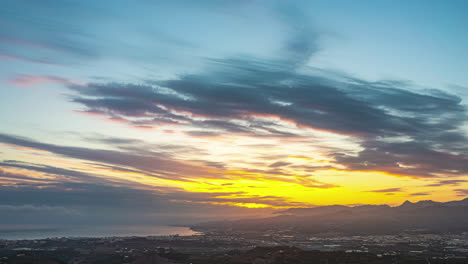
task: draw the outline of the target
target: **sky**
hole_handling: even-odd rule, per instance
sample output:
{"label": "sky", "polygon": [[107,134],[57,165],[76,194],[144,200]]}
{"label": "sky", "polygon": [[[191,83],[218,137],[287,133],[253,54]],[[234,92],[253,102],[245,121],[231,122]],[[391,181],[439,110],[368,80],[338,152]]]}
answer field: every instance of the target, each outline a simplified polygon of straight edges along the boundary
{"label": "sky", "polygon": [[463,0],[443,1],[369,1],[254,1],[250,0],[150,1],[32,1],[8,0],[1,3],[0,14],[0,197],[0,224],[130,224],[183,223],[218,218],[231,218],[264,215],[284,208],[328,205],[399,204],[405,201],[433,200],[440,201],[459,200],[468,196],[468,126],[467,122],[468,78],[468,33],[468,2]]}

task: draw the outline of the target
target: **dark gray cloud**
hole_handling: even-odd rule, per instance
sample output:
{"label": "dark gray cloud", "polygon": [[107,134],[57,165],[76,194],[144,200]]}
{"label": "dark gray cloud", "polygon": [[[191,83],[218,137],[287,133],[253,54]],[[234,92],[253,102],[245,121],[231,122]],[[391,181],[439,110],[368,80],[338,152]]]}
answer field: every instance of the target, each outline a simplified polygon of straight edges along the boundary
{"label": "dark gray cloud", "polygon": [[97,135],[81,136],[80,137],[87,141],[90,141],[103,144],[104,145],[120,151],[131,152],[148,155],[150,156],[157,155],[163,156],[167,158],[172,159],[175,155],[188,152],[201,155],[206,154],[204,151],[194,146],[183,145],[179,144],[163,143],[156,144],[147,142],[143,140],[127,138],[111,137],[101,135]]}
{"label": "dark gray cloud", "polygon": [[431,193],[429,192],[416,192],[418,193],[413,193],[407,195],[409,196],[424,196],[431,195]]}
{"label": "dark gray cloud", "polygon": [[111,118],[119,118],[133,125],[144,124],[150,126],[162,125],[161,120],[191,129],[188,134],[195,136],[214,136],[229,133],[257,136],[276,136],[296,138],[301,136],[291,132],[278,122],[270,121],[261,117],[273,117],[292,123],[298,128],[323,130],[345,135],[353,135],[364,149],[355,157],[338,152],[333,154],[337,161],[350,169],[363,170],[384,170],[393,173],[429,177],[439,174],[460,175],[468,172],[467,140],[461,129],[466,119],[466,111],[458,97],[436,90],[415,91],[409,84],[394,81],[368,82],[343,75],[332,75],[320,71],[304,74],[287,67],[282,61],[268,61],[242,57],[220,60],[212,59],[203,73],[182,76],[173,80],[151,81],[142,85],[115,83],[91,83],[85,86],[69,86],[77,94],[72,97],[73,101],[85,107],[85,111],[100,113]]}
{"label": "dark gray cloud", "polygon": [[86,160],[93,162],[97,162],[131,168],[137,171],[143,172],[147,175],[157,177],[175,180],[185,180],[186,177],[201,175],[205,177],[212,176],[220,177],[219,174],[210,173],[206,167],[201,165],[200,166],[168,158],[165,154],[143,150],[127,151],[119,151],[100,149],[94,149],[79,147],[62,146],[51,144],[37,142],[29,139],[0,134],[0,142],[47,151],[56,154],[72,158]]}
{"label": "dark gray cloud", "polygon": [[[449,151],[449,149],[442,150],[434,148],[438,144],[444,144],[443,141],[432,141],[418,140],[417,137],[407,142],[392,143],[373,140],[369,140],[362,145],[365,149],[360,152],[358,156],[349,156],[341,154],[336,155],[337,161],[351,169],[360,170],[379,170],[383,169],[388,172],[403,175],[412,175],[415,177],[443,177],[449,175],[457,176],[464,175],[468,172],[468,157],[466,151],[455,153]],[[460,144],[467,140],[459,141]],[[457,148],[451,150],[457,152]],[[459,135],[462,136],[462,131]]]}
{"label": "dark gray cloud", "polygon": [[[183,224],[215,219],[219,216],[236,218],[257,215],[270,212],[271,209],[255,209],[239,208],[228,204],[253,203],[275,206],[304,206],[303,203],[289,201],[282,197],[251,195],[240,192],[193,193],[177,188],[146,186],[124,180],[110,180],[97,175],[70,168],[63,168],[12,160],[4,160],[0,165],[3,168],[21,169],[21,174],[12,173],[0,169],[0,180],[6,184],[0,184],[0,213],[7,215],[0,220],[0,224],[34,224],[61,225],[118,224],[152,224],[179,223]],[[150,167],[139,168],[141,164],[128,163],[128,155],[141,159],[148,157],[148,150],[141,153],[70,147],[36,142],[32,140],[5,135],[0,135],[0,141],[7,144],[43,150],[68,157],[87,160],[86,164],[94,167],[141,173],[161,177],[150,172],[159,165],[155,163]],[[113,138],[101,142],[112,145],[123,146],[141,142]],[[37,172],[57,176],[49,179],[28,176],[29,172]],[[205,164],[214,168],[223,164]],[[175,176],[171,179],[179,179],[184,176]],[[95,158],[98,154],[102,158]],[[216,185],[212,188],[216,192]]]}
{"label": "dark gray cloud", "polygon": [[454,191],[456,192],[458,196],[464,196],[462,197],[468,196],[468,189],[455,189]]}
{"label": "dark gray cloud", "polygon": [[[267,127],[258,124],[254,116],[276,116],[285,120],[289,120],[301,126],[327,130],[338,133],[368,136],[410,134],[415,135],[426,130],[435,130],[439,131],[457,128],[463,117],[464,111],[458,98],[442,97],[413,93],[384,84],[340,82],[328,79],[282,71],[282,66],[245,59],[231,59],[220,61],[212,61],[213,67],[218,69],[213,72],[197,75],[184,76],[180,79],[154,82],[150,85],[112,84],[90,84],[86,87],[72,86],[71,88],[87,98],[74,97],[74,101],[87,107],[89,111],[118,115],[122,118],[137,117],[149,115],[158,118],[164,117],[176,122],[202,127],[220,128],[232,132],[257,132],[250,126]],[[194,116],[201,116],[208,119],[200,123],[186,116],[182,117],[176,112],[187,112]],[[235,124],[227,119],[249,121],[246,125]],[[407,116],[394,114],[390,111],[406,112]],[[169,88],[170,93],[157,87]],[[406,102],[417,106],[405,107]],[[439,114],[435,118],[428,114]],[[406,99],[392,99],[400,96]],[[146,119],[149,124],[152,119]]]}
{"label": "dark gray cloud", "polygon": [[[211,137],[234,133],[254,136],[301,137],[300,132],[292,132],[275,120],[267,120],[259,117],[274,117],[294,124],[300,128],[310,128],[329,131],[335,133],[354,136],[364,149],[355,157],[338,152],[333,154],[337,162],[351,169],[366,170],[383,170],[394,173],[436,178],[440,175],[462,175],[467,173],[467,139],[461,128],[467,118],[460,98],[435,89],[422,91],[414,89],[410,83],[392,80],[387,81],[369,82],[343,74],[338,74],[305,67],[319,49],[319,32],[300,9],[276,3],[269,14],[284,26],[277,56],[261,59],[232,53],[226,54],[216,54],[200,62],[199,72],[164,80],[149,80],[137,83],[90,83],[86,85],[68,85],[76,93],[70,97],[71,101],[82,106],[86,111],[103,115],[115,121],[125,122],[134,127],[144,128],[171,125],[184,127],[188,135],[200,137]],[[107,46],[98,35],[107,33],[91,30],[96,22],[113,21],[118,24],[108,24],[114,27],[120,24],[113,19],[124,11],[129,12],[124,3],[118,3],[119,8],[107,10],[105,17],[100,11],[108,6],[104,3],[98,5],[74,4],[69,6],[57,5],[28,4],[28,9],[19,9],[17,1],[8,1],[0,12],[2,24],[7,25],[0,30],[1,52],[8,56],[39,62],[48,62],[49,58],[65,58],[55,52],[69,54],[73,57],[88,58],[98,58]],[[162,40],[167,43],[161,47],[193,48],[197,45],[157,28],[153,28],[143,19],[134,23],[159,36],[151,39],[155,44]],[[139,44],[122,41],[113,42],[114,54],[135,54],[142,61],[154,60],[157,55],[149,50],[158,50],[152,46],[139,48]],[[203,4],[212,11],[218,12],[219,5],[212,2]],[[136,7],[130,11],[138,14],[147,14],[147,8]],[[396,137],[406,137],[406,142],[394,142]],[[164,11],[172,5],[158,4]],[[86,22],[81,19],[83,14],[87,15]],[[168,162],[157,162],[161,167]],[[198,7],[191,5],[189,9]]]}
{"label": "dark gray cloud", "polygon": [[82,217],[81,212],[77,210],[61,206],[35,205],[28,204],[18,205],[8,205],[0,204],[0,214],[2,217],[0,220],[0,232],[4,231],[4,225],[12,225],[17,228],[22,225],[30,225],[43,224],[54,225],[60,224],[60,221],[68,221]]}
{"label": "dark gray cloud", "polygon": [[400,188],[387,188],[387,189],[371,190],[366,192],[384,193],[390,193],[401,192],[404,190]]}
{"label": "dark gray cloud", "polygon": [[[183,181],[192,181],[192,178],[200,177],[204,179],[217,178],[215,179],[237,177],[238,175],[229,173],[224,164],[219,162],[213,162],[202,160],[180,161],[171,157],[163,152],[157,152],[136,147],[131,147],[127,148],[120,146],[118,150],[97,149],[78,147],[62,146],[58,145],[38,142],[30,139],[0,134],[0,142],[25,147],[46,151],[63,156],[88,161],[85,163],[97,168],[102,168],[115,169],[124,172],[135,172],[154,177],[165,179]],[[309,177],[300,177],[295,174],[281,170],[281,168],[272,167],[272,169],[264,170],[260,169],[238,168],[246,173],[242,177],[270,179],[290,182],[299,184],[311,188],[334,188],[338,185],[329,184],[318,181]],[[103,183],[100,176],[69,169],[57,168],[52,166],[14,161],[4,161],[0,165],[26,169],[31,170],[58,175],[79,180],[83,180],[87,179]],[[125,142],[125,140],[112,140],[119,142]],[[218,169],[218,171],[213,171],[213,169]],[[289,175],[289,179],[284,177]]]}
{"label": "dark gray cloud", "polygon": [[442,180],[436,183],[426,185],[424,186],[430,187],[434,187],[445,186],[449,185],[452,186],[456,186],[461,184],[462,183],[468,182],[468,180],[462,180],[459,179],[455,180]]}
{"label": "dark gray cloud", "polygon": [[[97,178],[91,174],[85,173],[75,170],[60,168],[42,164],[36,164],[19,161],[13,160],[6,160],[0,163],[0,167],[11,167],[30,170],[35,171],[42,172],[47,174],[51,174],[55,175],[62,176],[69,179],[89,180]],[[38,180],[41,181],[40,177]]]}
{"label": "dark gray cloud", "polygon": [[[0,186],[0,212],[2,216],[0,224],[29,224],[66,225],[76,225],[129,224],[160,224],[177,223],[184,224],[207,220],[219,219],[223,217],[232,217],[237,218],[249,215],[253,215],[271,212],[271,208],[263,210],[242,208],[225,205],[213,205],[212,202],[236,202],[238,199],[219,198],[215,196],[243,195],[239,192],[231,193],[190,193],[179,190],[166,190],[162,191],[121,187],[90,183],[55,183],[53,184],[40,184],[41,188],[36,188],[36,184],[25,184],[14,186]],[[287,206],[288,202],[278,197],[265,196],[249,198],[245,197],[239,198],[241,202],[263,202],[276,205],[281,204]]]}
{"label": "dark gray cloud", "polygon": [[273,163],[268,166],[270,167],[274,167],[272,168],[281,167],[287,166],[292,164],[287,162],[278,161],[278,162]]}
{"label": "dark gray cloud", "polygon": [[[29,173],[19,174],[11,173],[0,170],[0,179],[14,180],[15,184],[0,185],[2,192],[0,205],[20,207],[24,205],[38,207],[44,206],[53,207],[82,207],[87,208],[91,207],[114,208],[135,208],[144,209],[157,207],[159,212],[166,210],[173,210],[173,203],[192,204],[217,203],[256,203],[274,206],[293,206],[304,205],[301,203],[291,202],[281,197],[269,196],[248,195],[243,192],[220,192],[206,193],[200,192],[192,193],[178,188],[162,187],[151,187],[124,181],[111,181],[92,174],[44,165],[13,161],[5,161],[0,164],[5,167],[12,167],[24,169],[31,171],[62,176],[62,179],[44,179],[26,176]],[[66,181],[71,177],[76,181]],[[172,204],[167,209],[165,203]],[[176,205],[176,207],[185,207],[185,205]]]}
{"label": "dark gray cloud", "polygon": [[20,174],[8,172],[0,168],[0,180],[6,180],[16,182],[28,181],[31,182],[50,182],[50,180],[38,178]]}

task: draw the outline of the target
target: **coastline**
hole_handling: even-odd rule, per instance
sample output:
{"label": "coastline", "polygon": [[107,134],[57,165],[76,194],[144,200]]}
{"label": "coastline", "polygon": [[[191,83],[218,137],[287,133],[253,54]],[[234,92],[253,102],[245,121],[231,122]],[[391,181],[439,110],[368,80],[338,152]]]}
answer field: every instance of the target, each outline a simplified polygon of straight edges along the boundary
{"label": "coastline", "polygon": [[141,237],[164,236],[186,236],[197,235],[200,233],[187,226],[172,226],[159,225],[155,226],[109,226],[87,227],[80,226],[58,227],[36,227],[32,228],[16,226],[9,228],[0,228],[0,240],[29,240],[55,238],[98,238],[121,237]]}

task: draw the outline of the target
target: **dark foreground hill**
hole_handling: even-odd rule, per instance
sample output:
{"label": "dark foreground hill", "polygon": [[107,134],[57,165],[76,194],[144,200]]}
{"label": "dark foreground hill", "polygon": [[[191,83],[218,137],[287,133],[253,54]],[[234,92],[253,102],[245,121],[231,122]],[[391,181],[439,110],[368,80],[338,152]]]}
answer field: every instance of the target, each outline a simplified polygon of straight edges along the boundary
{"label": "dark foreground hill", "polygon": [[468,199],[443,203],[431,201],[423,201],[412,203],[408,201],[397,207],[391,207],[387,205],[368,205],[351,207],[339,205],[317,207],[313,208],[294,208],[278,212],[276,216],[267,218],[205,223],[194,226],[194,230],[227,230],[248,232],[249,231],[264,232],[268,230],[289,230],[302,233],[314,234],[333,233],[345,235],[373,235],[392,234],[404,232],[425,232],[432,233],[455,232],[468,232]]}

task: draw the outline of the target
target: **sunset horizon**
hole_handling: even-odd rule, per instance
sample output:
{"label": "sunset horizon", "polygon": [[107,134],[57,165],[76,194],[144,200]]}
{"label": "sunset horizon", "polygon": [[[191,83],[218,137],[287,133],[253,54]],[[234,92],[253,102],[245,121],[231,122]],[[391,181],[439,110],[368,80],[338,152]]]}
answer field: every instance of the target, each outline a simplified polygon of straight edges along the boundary
{"label": "sunset horizon", "polygon": [[467,264],[468,259],[468,1],[464,0],[334,0],[126,0],[0,0],[0,264]]}
{"label": "sunset horizon", "polygon": [[213,220],[269,217],[282,210],[337,205],[352,207],[363,205],[387,205],[397,208],[406,202],[433,201],[443,204],[468,198],[468,120],[467,116],[468,84],[468,45],[466,1],[418,1],[342,1],[332,4],[327,1],[178,1],[120,1],[5,1],[0,12],[0,80],[0,215],[0,226],[127,225],[189,225]]}

